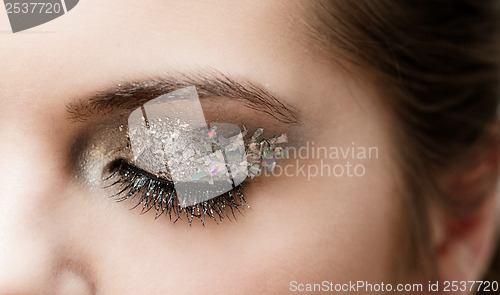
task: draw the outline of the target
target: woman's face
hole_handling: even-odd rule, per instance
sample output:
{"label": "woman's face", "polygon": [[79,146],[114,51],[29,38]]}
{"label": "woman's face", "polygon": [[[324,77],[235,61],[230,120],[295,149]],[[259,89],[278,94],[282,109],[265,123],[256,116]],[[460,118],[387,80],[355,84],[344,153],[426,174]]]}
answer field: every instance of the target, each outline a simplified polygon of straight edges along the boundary
{"label": "woman's face", "polygon": [[[389,139],[388,117],[370,81],[347,74],[315,49],[314,41],[307,38],[305,8],[289,1],[148,1],[86,0],[62,17],[28,31],[11,34],[7,14],[0,14],[0,164],[0,294],[85,294],[93,292],[100,294],[287,294],[302,284],[330,281],[336,283],[362,280],[376,283],[391,280],[400,205],[395,191],[397,174],[393,160],[394,152]],[[243,85],[256,85],[274,96],[296,116],[298,123],[284,123],[277,108],[270,116],[262,103],[248,108],[247,97],[217,95],[200,99],[207,121],[227,122],[240,126],[245,125],[252,132],[261,126],[269,136],[286,133],[291,147],[310,151],[277,163],[282,167],[289,166],[287,173],[249,178],[244,183],[245,198],[250,206],[232,221],[224,219],[222,223],[193,221],[191,227],[185,217],[175,223],[164,215],[155,220],[155,209],[143,215],[133,201],[116,202],[111,196],[118,191],[116,187],[104,188],[105,184],[88,175],[105,175],[115,150],[126,137],[119,129],[126,110],[113,109],[88,111],[84,106],[90,98],[135,81],[145,82],[162,79],[172,84],[183,77],[197,76],[201,88],[208,86],[215,72]],[[317,154],[318,148],[328,153]]]}

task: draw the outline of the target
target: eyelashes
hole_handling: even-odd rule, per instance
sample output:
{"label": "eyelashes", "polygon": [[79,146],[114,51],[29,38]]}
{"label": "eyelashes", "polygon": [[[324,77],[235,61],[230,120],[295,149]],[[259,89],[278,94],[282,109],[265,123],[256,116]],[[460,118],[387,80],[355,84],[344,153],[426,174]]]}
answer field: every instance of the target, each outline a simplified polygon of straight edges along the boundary
{"label": "eyelashes", "polygon": [[236,214],[244,214],[240,211],[246,207],[250,208],[245,199],[243,192],[243,185],[240,184],[227,192],[216,197],[191,206],[182,207],[180,203],[172,181],[161,179],[152,174],[147,172],[132,165],[123,159],[118,159],[110,164],[108,170],[110,174],[104,181],[114,181],[106,187],[117,186],[119,191],[110,197],[119,202],[135,199],[136,205],[132,209],[140,207],[142,214],[154,210],[155,214],[155,219],[162,215],[166,215],[175,222],[181,219],[184,215],[190,225],[194,219],[199,219],[204,226],[206,219],[212,219],[217,223],[221,222],[225,219],[231,220],[236,218]]}
{"label": "eyelashes", "polygon": [[273,172],[277,159],[283,159],[283,148],[276,145],[287,142],[286,133],[279,136],[263,138],[264,128],[257,128],[253,134],[247,134],[247,129],[231,123],[215,122],[207,123],[194,86],[163,95],[149,101],[131,112],[127,111],[90,126],[75,143],[74,155],[79,175],[92,188],[100,189],[105,188],[114,200],[119,202],[131,201],[132,209],[137,208],[143,213],[154,213],[156,219],[163,215],[168,216],[171,221],[176,222],[182,219],[190,224],[197,219],[203,224],[211,219],[217,223],[227,220],[234,220],[248,206],[242,189],[254,178],[263,172]]}
{"label": "eyelashes", "polygon": [[137,202],[133,208],[142,207],[143,214],[154,209],[156,219],[162,215],[166,215],[175,222],[185,216],[190,225],[196,217],[203,225],[208,218],[218,223],[225,219],[237,218],[235,211],[241,214],[241,209],[247,206],[243,192],[243,184],[247,177],[253,178],[259,175],[263,168],[271,172],[276,165],[274,155],[280,153],[275,144],[287,142],[286,135],[266,140],[259,139],[263,132],[263,128],[258,128],[250,139],[244,140],[248,130],[243,126],[243,130],[235,124],[212,122],[207,124],[195,86],[191,86],[157,97],[134,110],[127,116],[127,150],[131,157],[120,157],[108,164],[108,180],[114,181],[107,187],[116,187],[118,192],[111,196],[118,201],[133,200]]}
{"label": "eyelashes", "polygon": [[[142,213],[154,211],[156,219],[162,215],[168,216],[170,220],[176,222],[185,216],[190,225],[195,219],[199,219],[204,226],[206,219],[211,219],[218,223],[226,219],[231,221],[236,218],[237,214],[243,215],[242,211],[245,207],[250,208],[245,199],[243,189],[245,182],[245,178],[233,183],[231,188],[210,198],[198,198],[207,193],[207,187],[190,191],[192,197],[200,201],[194,202],[187,206],[184,197],[180,197],[171,178],[160,176],[157,171],[148,171],[122,158],[118,158],[110,163],[106,168],[108,176],[103,180],[111,183],[105,187],[116,187],[117,192],[111,196],[117,201],[133,200],[137,203],[131,209],[139,207]],[[277,163],[275,157],[279,157],[282,153],[282,147],[276,145],[288,142],[286,134],[268,139],[258,140],[263,133],[263,128],[258,128],[252,136],[245,141],[243,155],[245,166],[245,175],[251,178],[259,176],[263,168],[271,172]],[[218,140],[224,138],[216,133],[217,128],[213,127],[208,133],[212,139]],[[208,165],[208,173],[216,174],[217,170]],[[243,125],[243,130],[240,135],[242,139],[247,135],[247,130]],[[156,162],[154,156],[147,160]],[[226,157],[232,155],[225,150]],[[148,167],[157,166],[159,162]],[[229,171],[233,171],[234,165]],[[167,167],[167,173],[171,170]],[[179,200],[184,199],[182,204]],[[235,169],[243,168],[239,166]]]}

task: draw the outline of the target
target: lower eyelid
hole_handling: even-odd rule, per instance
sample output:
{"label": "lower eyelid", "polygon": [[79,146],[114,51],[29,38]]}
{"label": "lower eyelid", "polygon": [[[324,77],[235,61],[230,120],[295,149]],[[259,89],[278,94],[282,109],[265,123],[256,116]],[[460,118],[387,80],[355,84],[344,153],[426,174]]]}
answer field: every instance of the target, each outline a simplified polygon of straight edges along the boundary
{"label": "lower eyelid", "polygon": [[[168,182],[162,182],[161,176],[154,178],[155,174],[144,170],[136,169],[134,174],[128,174],[135,177],[125,178],[105,190],[112,196],[131,183],[129,188],[118,195],[114,196],[114,200],[133,201],[133,206],[137,205],[143,211],[155,211],[155,217],[162,215],[167,215],[174,221],[181,219],[190,222],[198,218],[202,223],[209,219],[219,222],[223,220],[233,220],[240,212],[249,207],[245,199],[244,187],[249,183],[249,179],[226,194],[215,198],[201,204],[183,209],[173,206],[169,208],[165,207],[169,202],[169,195],[175,193],[168,189]],[[121,119],[109,118],[109,120],[99,123],[105,127],[92,126],[87,134],[88,138],[75,153],[78,165],[83,171],[81,175],[94,187],[99,188],[112,184],[127,172],[131,173],[133,155],[130,149],[128,138],[128,127]],[[109,176],[117,170],[110,169],[117,163],[118,158],[129,166],[122,166],[120,174],[116,173],[103,183],[102,179]],[[245,143],[245,150],[248,149],[248,139]],[[174,202],[175,198],[171,198],[170,205]],[[116,125],[117,121],[124,125]],[[157,180],[153,183],[150,179]],[[131,191],[133,189],[132,194],[128,195]]]}
{"label": "lower eyelid", "polygon": [[110,174],[107,180],[111,182],[108,186],[118,186],[119,191],[112,196],[119,202],[127,200],[131,200],[138,197],[137,203],[133,208],[142,206],[142,212],[145,213],[151,210],[155,210],[155,219],[165,214],[169,216],[169,219],[175,222],[185,217],[190,224],[196,218],[205,224],[206,219],[210,218],[216,222],[222,222],[223,219],[231,220],[236,218],[236,214],[241,212],[245,207],[249,207],[246,202],[243,192],[243,186],[239,185],[232,190],[215,198],[200,203],[193,206],[183,207],[179,205],[174,186],[172,182],[162,180],[141,174],[141,171],[122,160],[118,160],[114,165],[110,167]]}

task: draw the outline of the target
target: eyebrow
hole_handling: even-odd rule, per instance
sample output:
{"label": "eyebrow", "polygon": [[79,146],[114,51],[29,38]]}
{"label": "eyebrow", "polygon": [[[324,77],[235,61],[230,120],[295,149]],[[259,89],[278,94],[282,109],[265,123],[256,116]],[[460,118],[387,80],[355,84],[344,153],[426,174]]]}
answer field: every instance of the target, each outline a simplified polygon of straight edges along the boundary
{"label": "eyebrow", "polygon": [[112,89],[102,92],[98,92],[90,97],[77,100],[66,105],[70,121],[82,122],[92,117],[104,116],[120,110],[134,110],[150,100],[175,90],[190,86],[195,86],[200,98],[211,97],[220,97],[234,100],[251,109],[265,113],[283,123],[296,124],[300,123],[296,113],[291,106],[287,105],[263,87],[250,81],[238,82],[217,71],[208,73],[182,74],[170,75],[166,78],[159,78],[148,81],[138,81],[119,83]]}

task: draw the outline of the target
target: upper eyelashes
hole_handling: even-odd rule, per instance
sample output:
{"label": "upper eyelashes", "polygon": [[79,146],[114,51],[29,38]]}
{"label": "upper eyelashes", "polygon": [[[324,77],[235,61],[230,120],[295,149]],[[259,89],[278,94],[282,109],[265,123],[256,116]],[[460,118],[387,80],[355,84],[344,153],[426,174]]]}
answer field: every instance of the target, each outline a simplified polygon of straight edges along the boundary
{"label": "upper eyelashes", "polygon": [[240,209],[248,206],[244,197],[242,184],[221,195],[194,205],[185,207],[181,207],[173,182],[168,180],[162,179],[135,167],[131,165],[121,158],[113,163],[109,168],[110,174],[107,179],[114,181],[109,186],[118,186],[119,192],[115,193],[112,197],[118,201],[122,201],[138,197],[136,205],[133,208],[140,206],[143,214],[153,209],[155,212],[155,219],[164,214],[175,222],[185,216],[190,225],[194,218],[198,218],[203,225],[208,217],[216,222],[221,221],[225,218],[230,219],[235,218],[235,212],[241,213]]}
{"label": "upper eyelashes", "polygon": [[140,196],[136,207],[142,204],[142,211],[147,212],[154,208],[156,217],[166,214],[176,221],[184,214],[190,224],[194,218],[199,218],[203,224],[207,217],[219,221],[234,215],[234,208],[238,211],[246,203],[241,186],[247,177],[253,178],[258,175],[263,168],[272,171],[276,165],[275,156],[281,153],[279,144],[287,142],[286,135],[260,140],[264,128],[258,128],[250,138],[245,140],[248,131],[243,125],[243,130],[234,124],[224,123],[213,123],[207,124],[195,86],[190,86],[160,96],[147,102],[130,113],[127,120],[127,129],[128,147],[132,157],[127,161],[122,158],[115,159],[109,167],[110,178],[115,180],[110,186],[118,186],[118,191],[113,197],[121,201]]}
{"label": "upper eyelashes", "polygon": [[[179,196],[175,183],[171,177],[162,177],[155,171],[146,171],[122,159],[117,159],[110,164],[108,168],[109,175],[105,181],[112,182],[108,186],[116,186],[119,190],[112,197],[119,201],[131,199],[136,199],[136,205],[132,208],[140,207],[143,213],[153,210],[156,218],[164,214],[172,220],[177,221],[183,217],[191,224],[194,219],[199,219],[203,225],[208,218],[218,222],[227,219],[231,220],[236,218],[235,213],[242,214],[241,210],[248,206],[243,191],[244,183],[233,184],[230,189],[211,198],[202,197],[207,192],[200,190],[200,186],[190,187],[190,196],[197,200],[186,205]],[[250,139],[246,140],[245,149],[246,167],[251,178],[258,176],[263,168],[270,170],[274,169],[275,163],[274,156],[279,153],[281,148],[277,145],[287,141],[285,134],[268,139],[258,140],[264,129],[259,128]],[[217,137],[216,128],[209,131],[212,139]],[[248,131],[243,127],[242,137]]]}

